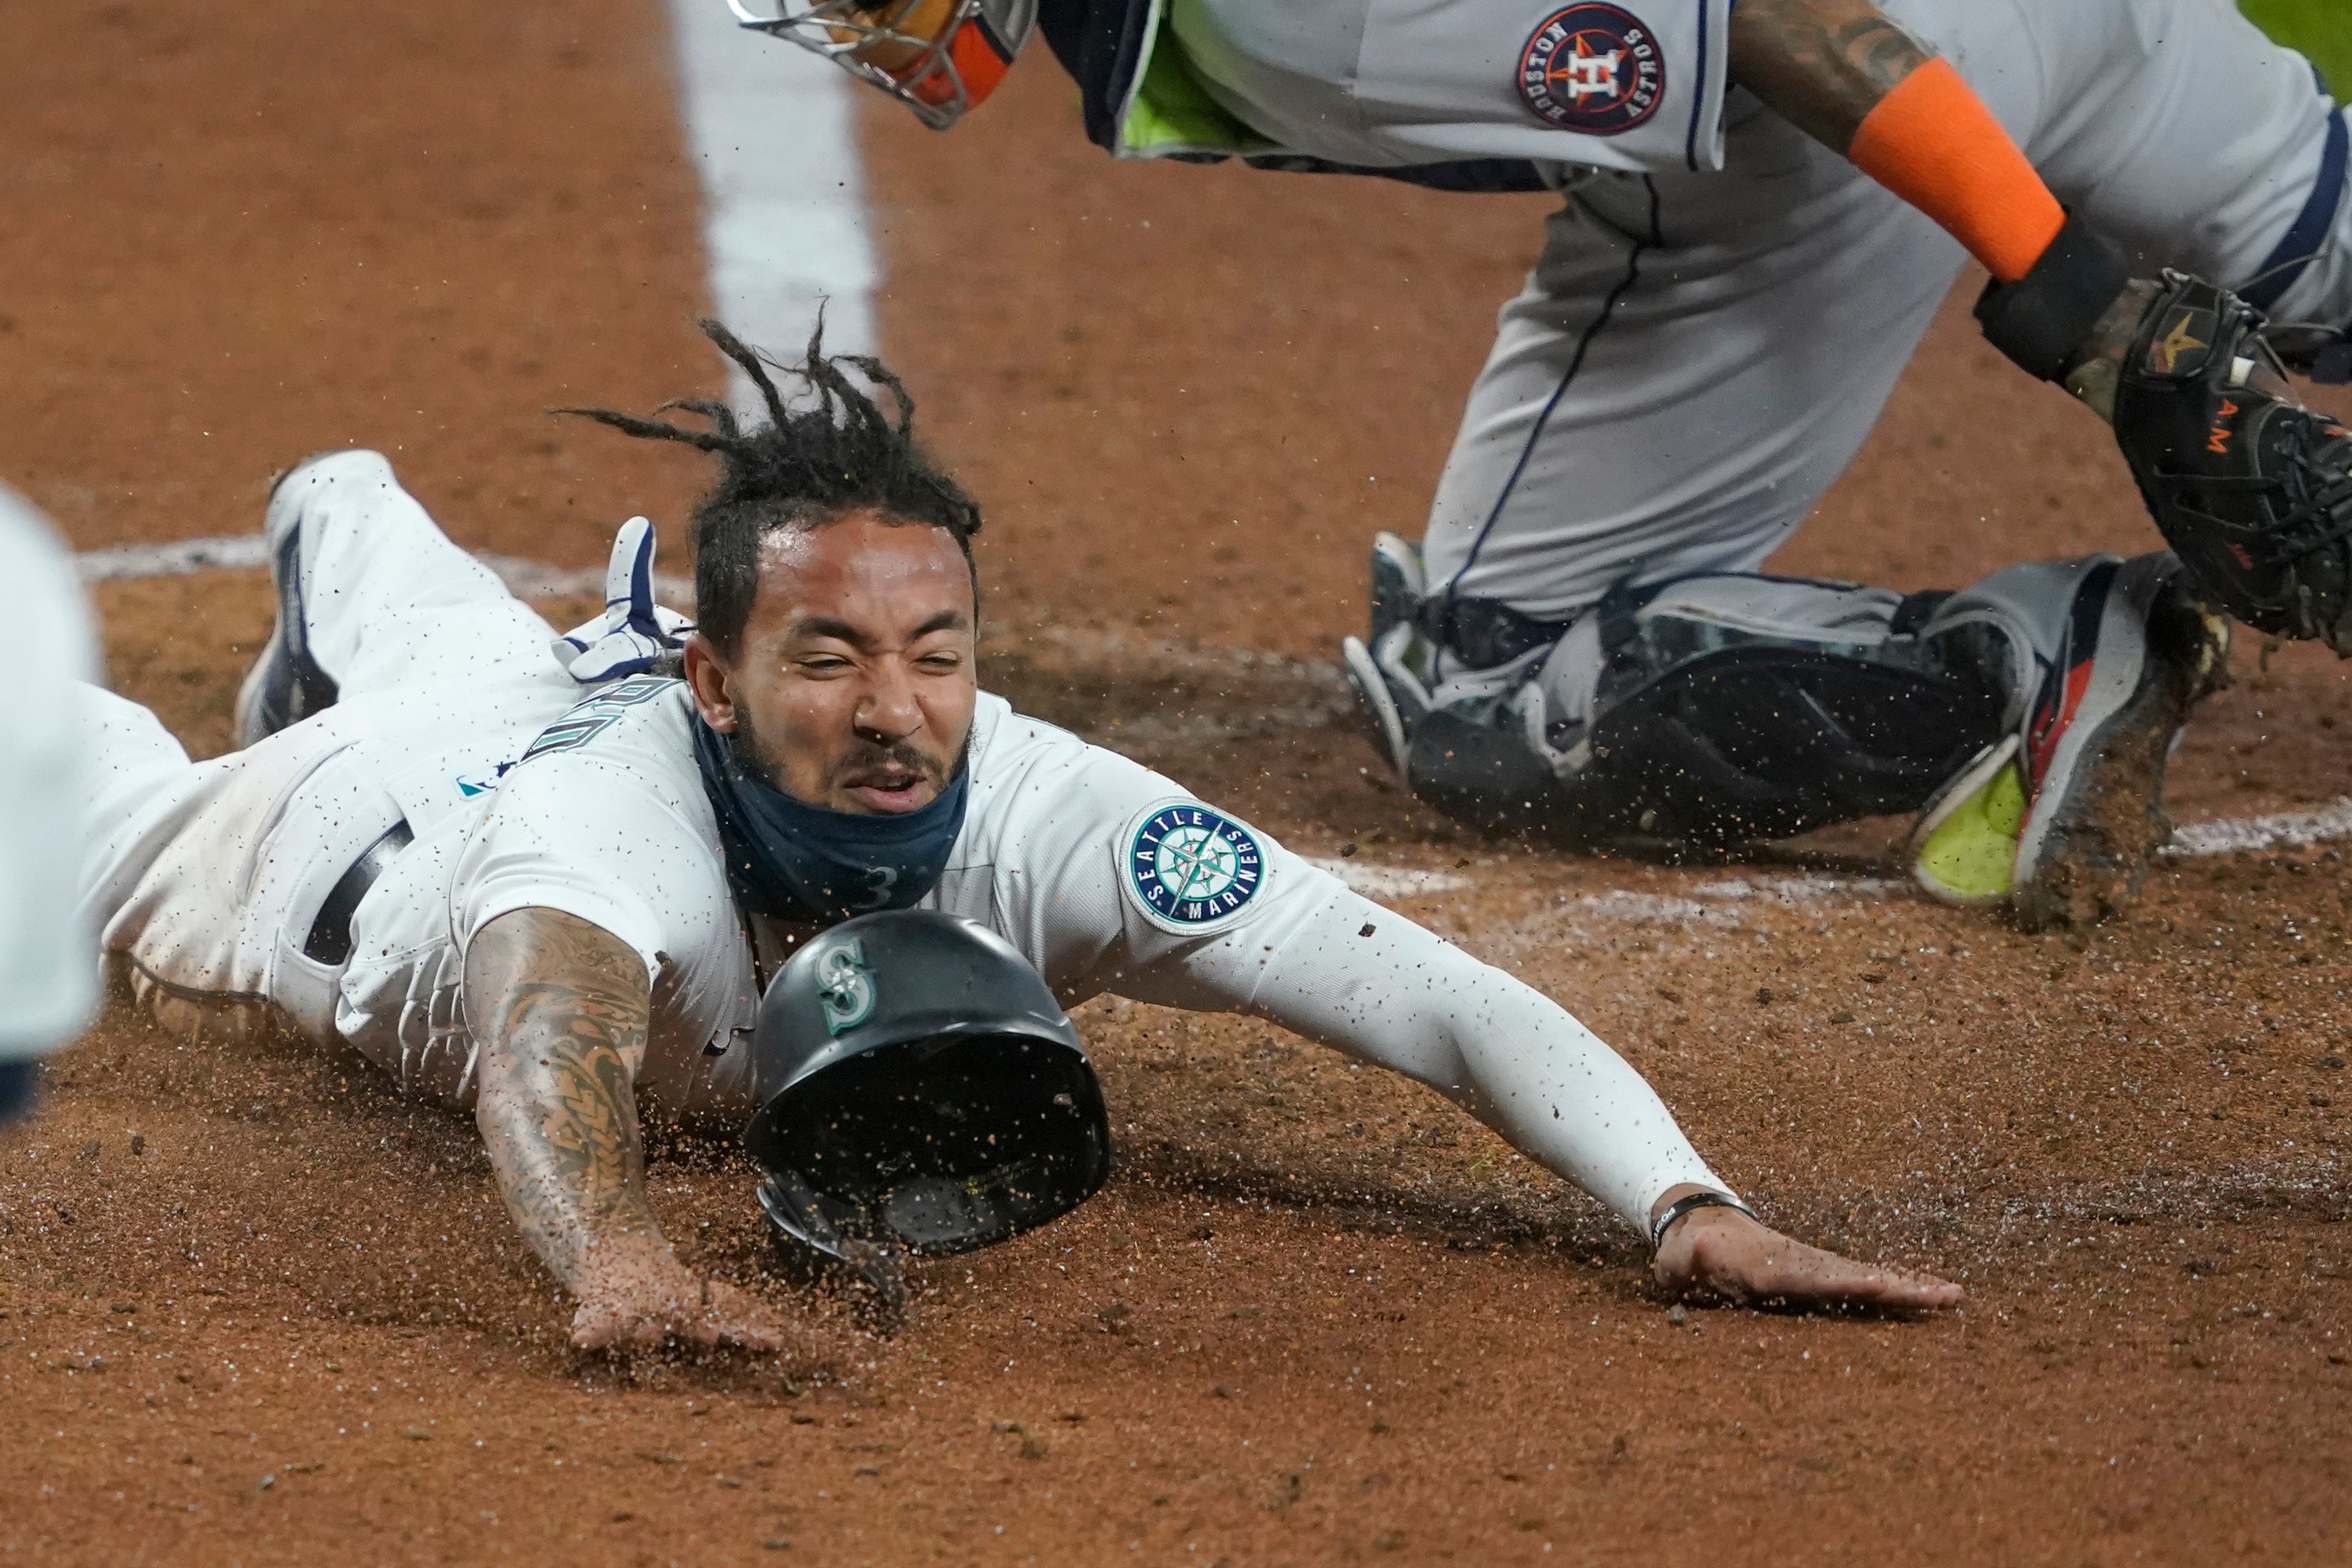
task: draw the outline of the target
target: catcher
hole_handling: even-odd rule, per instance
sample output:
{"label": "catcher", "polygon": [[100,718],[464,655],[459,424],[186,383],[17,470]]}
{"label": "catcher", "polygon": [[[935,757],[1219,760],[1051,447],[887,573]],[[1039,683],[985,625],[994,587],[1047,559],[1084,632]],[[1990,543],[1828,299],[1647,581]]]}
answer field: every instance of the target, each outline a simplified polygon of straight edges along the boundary
{"label": "catcher", "polygon": [[[760,15],[731,0],[745,23],[819,49],[944,126],[986,96],[1034,25],[1080,85],[1087,134],[1119,158],[1243,159],[1269,169],[1377,174],[1454,191],[1553,190],[1562,198],[1524,292],[1505,305],[1418,547],[1382,534],[1372,549],[1370,630],[1343,650],[1372,731],[1416,794],[1465,818],[1591,840],[1723,844],[1777,837],[1864,815],[1916,812],[1916,875],[1939,898],[2010,907],[2027,927],[2095,921],[2127,902],[2168,828],[2159,797],[2168,747],[2227,651],[2218,609],[2266,631],[2352,647],[2346,584],[2352,443],[2287,394],[2279,367],[2352,374],[2352,237],[2345,121],[2307,61],[2269,42],[2222,0],[1466,0],[1403,8],[1352,0],[834,0]],[[1852,458],[1969,256],[1993,275],[1979,317],[2004,353],[2108,413],[2171,552],[2020,564],[1956,593],[1908,593],[1759,573]],[[2233,281],[2229,294],[2164,268]]]}
{"label": "catcher", "polygon": [[1745,1300],[1944,1306],[1958,1288],[1803,1247],[1755,1221],[1693,1150],[1643,1080],[1557,1005],[1340,884],[1161,776],[1014,711],[976,686],[976,506],[912,443],[905,398],[892,420],[811,344],[808,407],[788,407],[759,356],[706,324],[765,396],[771,423],[744,429],[721,404],[694,404],[708,429],[588,410],[605,424],[713,453],[721,471],[694,516],[698,630],[651,602],[651,528],[635,520],[615,546],[606,614],[562,640],[441,533],[373,452],[313,458],[278,482],[265,514],[280,618],[239,700],[240,752],[195,765],[143,708],[85,687],[100,784],[98,843],[82,879],[90,911],[135,994],[159,1009],[281,1013],[315,1037],[344,1039],[414,1091],[473,1111],[514,1223],[579,1302],[572,1336],[583,1347],[683,1338],[776,1347],[794,1331],[770,1306],[683,1266],[647,1206],[640,1117],[749,1133],[776,1228],[878,1272],[889,1249],[973,1245],[1051,1215],[1100,1181],[1108,1129],[1062,1007],[1099,993],[1261,1017],[1435,1086],[1650,1237],[1661,1281]]}

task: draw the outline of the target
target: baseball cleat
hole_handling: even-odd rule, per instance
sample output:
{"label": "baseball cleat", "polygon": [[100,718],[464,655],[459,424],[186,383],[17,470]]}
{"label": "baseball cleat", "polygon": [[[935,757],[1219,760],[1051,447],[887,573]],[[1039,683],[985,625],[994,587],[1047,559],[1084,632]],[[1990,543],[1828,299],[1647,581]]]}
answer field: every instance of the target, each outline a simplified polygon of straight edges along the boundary
{"label": "baseball cleat", "polygon": [[1987,751],[1931,799],[1912,833],[1913,875],[1923,889],[1941,901],[1964,908],[2006,903],[2012,891],[2019,838],[2025,816],[2025,785],[2018,762],[2019,738],[2011,734]]}
{"label": "baseball cleat", "polygon": [[[2194,703],[2223,682],[2228,639],[2224,623],[2200,610],[2181,588],[2179,562],[2168,552],[2103,565],[2090,574],[2076,595],[2063,643],[2027,719],[2015,756],[2024,804],[2013,865],[2011,903],[2016,920],[2027,931],[2092,924],[2122,910],[2137,892],[2154,853],[2171,837],[2172,826],[2160,806],[2165,765]],[[1998,773],[1978,788],[1989,830],[2000,820]]]}
{"label": "baseball cleat", "polygon": [[304,487],[296,480],[309,469],[338,453],[320,453],[303,459],[274,479],[265,511],[264,534],[278,609],[272,633],[242,683],[235,708],[235,731],[237,746],[247,747],[334,704],[340,695],[336,682],[320,668],[310,653],[302,578]]}

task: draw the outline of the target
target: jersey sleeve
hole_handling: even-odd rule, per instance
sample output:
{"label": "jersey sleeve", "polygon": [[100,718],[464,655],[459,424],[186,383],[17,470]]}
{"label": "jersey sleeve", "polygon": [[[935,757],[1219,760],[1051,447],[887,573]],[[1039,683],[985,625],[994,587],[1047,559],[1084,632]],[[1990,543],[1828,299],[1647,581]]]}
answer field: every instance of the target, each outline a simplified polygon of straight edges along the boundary
{"label": "jersey sleeve", "polygon": [[1311,910],[1299,910],[1271,947],[1246,1011],[1307,1037],[1414,1078],[1454,1100],[1538,1163],[1574,1182],[1641,1231],[1658,1199],[1678,1183],[1724,1189],[1646,1079],[1559,1003],[1397,913],[1343,889]]}
{"label": "jersey sleeve", "polygon": [[589,754],[541,757],[511,773],[462,848],[452,881],[451,928],[462,951],[483,927],[505,913],[526,908],[551,908],[600,927],[635,950],[653,976],[665,957],[696,953],[709,946],[715,931],[734,919],[719,859],[685,815],[627,766]]}
{"label": "jersey sleeve", "polygon": [[972,824],[929,903],[988,923],[1021,950],[1067,1006],[1105,990],[1153,1001],[1137,987],[1188,987],[1175,1005],[1228,1010],[1243,1004],[1255,984],[1266,944],[1252,934],[1330,896],[1339,885],[1243,821],[1200,800],[1163,775],[1024,717],[1009,713],[995,724],[982,787],[975,788]]}
{"label": "jersey sleeve", "polygon": [[1169,25],[1160,30],[1121,134],[1126,156],[1213,152],[1371,169],[1488,163],[1594,165],[1640,172],[1721,168],[1730,0],[1171,0]]}
{"label": "jersey sleeve", "polygon": [[[1285,855],[1276,867],[1284,885],[1213,938],[1195,942],[1130,942],[1125,963],[1102,976],[1104,988],[1141,1002],[1250,1016],[1423,1082],[1476,1115],[1529,1157],[1582,1187],[1639,1231],[1660,1196],[1680,1182],[1723,1188],[1655,1092],[1638,1072],[1558,1003],[1400,915],[1355,894],[1324,871]],[[1181,807],[1160,814],[1181,822],[1188,814]]]}
{"label": "jersey sleeve", "polygon": [[[1349,889],[1242,820],[1187,795],[1171,781],[1115,754],[1071,742],[1010,770],[1013,796],[993,803],[987,919],[1038,966],[1066,1006],[1105,991],[1146,1003],[1253,1016],[1431,1085],[1486,1121],[1533,1159],[1580,1185],[1639,1228],[1659,1196],[1679,1182],[1722,1187],[1647,1082],[1558,1003]],[[964,886],[958,912],[981,913],[976,887]]]}
{"label": "jersey sleeve", "polygon": [[1720,168],[1730,0],[1659,0],[1567,4],[1550,0],[1372,0],[1360,51],[1353,96],[1368,130],[1431,159],[1525,158],[1649,171]]}

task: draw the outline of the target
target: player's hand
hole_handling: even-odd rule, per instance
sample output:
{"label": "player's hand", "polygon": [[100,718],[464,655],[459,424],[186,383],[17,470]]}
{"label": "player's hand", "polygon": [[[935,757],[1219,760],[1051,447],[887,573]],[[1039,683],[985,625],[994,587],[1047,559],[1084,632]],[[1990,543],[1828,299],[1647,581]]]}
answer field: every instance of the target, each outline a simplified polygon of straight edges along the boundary
{"label": "player's hand", "polygon": [[730,1345],[760,1352],[783,1352],[813,1363],[827,1359],[822,1338],[743,1290],[688,1269],[665,1241],[644,1245],[619,1244],[598,1248],[588,1259],[577,1289],[580,1303],[573,1317],[570,1342],[582,1350],[652,1350],[677,1343],[704,1350]]}
{"label": "player's hand", "polygon": [[1676,1221],[1663,1238],[1652,1268],[1659,1285],[1678,1295],[1709,1291],[1739,1305],[1853,1306],[1912,1310],[1941,1309],[1957,1305],[1966,1294],[1960,1286],[1921,1273],[1859,1262],[1786,1237],[1737,1209],[1717,1206],[1696,1209]]}

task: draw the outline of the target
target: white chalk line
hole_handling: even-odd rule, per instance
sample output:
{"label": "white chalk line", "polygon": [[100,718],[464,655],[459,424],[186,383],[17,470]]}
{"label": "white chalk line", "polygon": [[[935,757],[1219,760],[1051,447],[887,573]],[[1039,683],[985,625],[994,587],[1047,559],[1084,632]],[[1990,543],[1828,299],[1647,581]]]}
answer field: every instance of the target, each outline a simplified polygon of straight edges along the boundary
{"label": "white chalk line", "polygon": [[[879,340],[872,301],[881,268],[870,234],[854,93],[860,90],[843,70],[794,45],[738,27],[722,0],[670,0],[685,143],[702,184],[708,286],[714,313],[745,342],[790,363],[798,356],[823,305],[829,353],[872,354]],[[761,407],[746,378],[730,370],[733,403],[748,415]]]}
{"label": "white chalk line", "polygon": [[193,539],[156,544],[119,545],[79,552],[74,558],[77,573],[83,583],[187,574],[215,569],[257,568],[267,564],[268,553],[264,536],[257,532],[247,535]]}
{"label": "white chalk line", "polygon": [[2173,842],[2158,852],[2168,858],[2197,858],[2237,851],[2297,847],[2352,837],[2352,797],[2341,797],[2333,804],[2315,810],[2278,813],[2237,819],[2224,818],[2179,826]]}
{"label": "white chalk line", "polygon": [[1307,863],[1329,873],[1363,897],[1383,901],[1465,890],[1476,885],[1472,879],[1452,872],[1385,866],[1347,858],[1318,857],[1301,857]]}
{"label": "white chalk line", "polygon": [[[192,574],[212,570],[258,569],[268,565],[268,551],[263,534],[251,534],[113,546],[79,552],[73,559],[80,580],[86,583]],[[566,568],[493,552],[475,552],[475,558],[491,569],[518,598],[549,598],[604,593],[604,568]],[[670,574],[656,574],[652,584],[657,598],[674,604],[692,604],[694,592],[690,579]]]}
{"label": "white chalk line", "polygon": [[[1801,873],[1717,879],[1671,894],[1617,888],[1578,896],[1542,912],[1540,921],[1583,919],[1603,923],[1734,929],[1748,925],[1751,913],[1830,903],[1862,905],[1902,899],[1926,900],[1926,893],[1908,879]],[[2174,840],[2158,852],[2161,858],[2184,861],[2232,853],[2303,847],[2352,837],[2352,797],[2343,797],[2321,808],[2193,823],[2178,828]],[[1381,866],[1353,858],[1305,858],[1367,898],[1386,901],[1469,891],[1482,883],[1456,873]]]}

